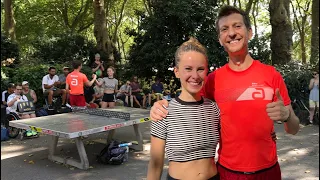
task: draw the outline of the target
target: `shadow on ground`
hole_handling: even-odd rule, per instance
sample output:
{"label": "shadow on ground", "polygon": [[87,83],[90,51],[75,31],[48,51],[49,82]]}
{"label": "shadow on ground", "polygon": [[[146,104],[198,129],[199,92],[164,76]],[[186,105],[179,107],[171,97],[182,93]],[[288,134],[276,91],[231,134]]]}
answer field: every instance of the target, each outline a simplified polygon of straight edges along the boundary
{"label": "shadow on ground", "polygon": [[[9,141],[1,142],[1,180],[81,180],[141,180],[146,179],[147,169],[149,158],[148,144],[150,139],[149,126],[149,122],[140,126],[146,145],[145,151],[137,152],[131,151],[129,155],[129,161],[121,165],[104,165],[100,164],[96,161],[96,157],[103,148],[107,134],[97,134],[86,139],[85,145],[91,168],[88,170],[82,170],[61,164],[58,164],[47,159],[48,151],[48,141],[51,137],[43,135],[39,138],[21,141],[17,139],[13,139]],[[277,133],[278,140],[277,141],[279,162],[282,170],[283,180],[312,180],[319,179],[319,126],[302,126],[300,132],[295,136],[284,134],[283,125],[275,124],[275,129]],[[78,159],[77,151],[73,140],[60,139],[58,149],[61,154]],[[132,127],[126,127],[116,131],[115,138],[125,141],[129,141],[134,140],[135,135]],[[165,179],[167,171],[167,161],[166,163],[162,178]]]}

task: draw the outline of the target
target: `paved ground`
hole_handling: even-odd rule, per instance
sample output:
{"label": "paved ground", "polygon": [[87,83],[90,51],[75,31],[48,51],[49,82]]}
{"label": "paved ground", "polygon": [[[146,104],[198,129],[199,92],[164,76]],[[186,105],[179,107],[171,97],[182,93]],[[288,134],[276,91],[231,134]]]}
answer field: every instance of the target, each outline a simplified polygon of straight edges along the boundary
{"label": "paved ground", "polygon": [[[48,149],[47,150],[49,136],[42,136],[36,139],[29,139],[22,141],[15,139],[1,143],[1,180],[93,180],[139,180],[146,179],[147,168],[149,157],[148,153],[149,131],[149,124],[145,123],[141,127],[145,141],[145,151],[141,152],[130,152],[129,162],[118,166],[102,165],[96,162],[95,157],[104,146],[103,141],[107,134],[99,134],[93,137],[89,137],[86,142],[86,150],[88,154],[91,168],[86,171],[66,166],[52,162],[47,159]],[[295,136],[285,134],[282,125],[275,124],[275,128],[279,139],[277,139],[279,160],[282,170],[283,180],[314,180],[319,179],[319,126],[302,126],[300,132]],[[71,141],[61,139],[59,149],[62,154],[77,158],[75,144]],[[134,135],[133,128],[127,127],[117,131],[115,137],[122,140],[133,140]],[[167,165],[165,165],[162,179],[165,179]]]}

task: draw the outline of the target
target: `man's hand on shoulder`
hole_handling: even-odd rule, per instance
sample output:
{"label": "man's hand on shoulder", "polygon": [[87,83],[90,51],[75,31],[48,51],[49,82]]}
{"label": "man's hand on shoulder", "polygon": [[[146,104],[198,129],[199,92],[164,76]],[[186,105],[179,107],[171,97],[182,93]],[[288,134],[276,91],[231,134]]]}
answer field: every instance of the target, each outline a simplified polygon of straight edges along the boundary
{"label": "man's hand on shoulder", "polygon": [[160,100],[156,102],[155,102],[150,111],[150,116],[151,120],[156,121],[161,120],[166,117],[168,113],[167,108],[169,104],[167,100]]}

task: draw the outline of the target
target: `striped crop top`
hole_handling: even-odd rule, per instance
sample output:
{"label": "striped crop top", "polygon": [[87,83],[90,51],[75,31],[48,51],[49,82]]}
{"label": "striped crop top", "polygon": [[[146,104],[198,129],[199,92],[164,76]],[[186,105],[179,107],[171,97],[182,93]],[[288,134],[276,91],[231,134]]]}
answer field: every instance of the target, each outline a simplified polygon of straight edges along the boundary
{"label": "striped crop top", "polygon": [[115,90],[115,89],[118,84],[118,80],[114,78],[110,78],[106,77],[102,79],[104,80],[101,82],[105,84],[104,85],[103,87],[106,89],[113,90]]}
{"label": "striped crop top", "polygon": [[200,101],[196,102],[185,102],[178,98],[175,98],[170,101],[168,109],[168,114],[166,118],[160,121],[155,122],[151,121],[151,135],[157,137],[166,141],[165,149],[169,161],[183,162],[206,158],[211,158],[215,156],[216,147],[219,141],[220,113],[217,104],[208,99],[204,98]]}

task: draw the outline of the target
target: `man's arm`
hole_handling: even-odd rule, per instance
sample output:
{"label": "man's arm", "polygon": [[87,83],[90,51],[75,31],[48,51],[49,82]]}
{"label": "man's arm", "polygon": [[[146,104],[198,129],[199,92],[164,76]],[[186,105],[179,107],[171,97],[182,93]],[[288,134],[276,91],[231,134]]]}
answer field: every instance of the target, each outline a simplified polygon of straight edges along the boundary
{"label": "man's arm", "polygon": [[150,159],[148,167],[147,180],[160,180],[163,168],[164,163],[165,145],[165,140],[158,138],[154,136],[151,136],[151,144],[150,155]]}
{"label": "man's arm", "polygon": [[86,80],[85,85],[89,87],[93,85],[92,84],[96,81],[97,75],[95,74],[92,75],[93,79],[91,81],[87,81]]}
{"label": "man's arm", "polygon": [[299,128],[299,123],[300,123],[299,119],[295,114],[291,105],[289,105],[285,107],[289,110],[289,115],[287,119],[287,122],[284,123],[284,126],[285,130],[287,133],[295,135],[299,130],[300,126]]}
{"label": "man's arm", "polygon": [[3,105],[7,105],[7,103],[5,99],[5,91],[3,91],[2,94],[2,103]]}
{"label": "man's arm", "polygon": [[15,98],[8,98],[8,107],[9,107],[13,106],[16,101],[20,99],[20,96],[16,96]]}
{"label": "man's arm", "polygon": [[164,100],[160,100],[154,103],[150,111],[150,116],[151,120],[156,121],[161,120],[166,117],[168,113],[167,108],[169,104],[167,100],[163,99]]}

